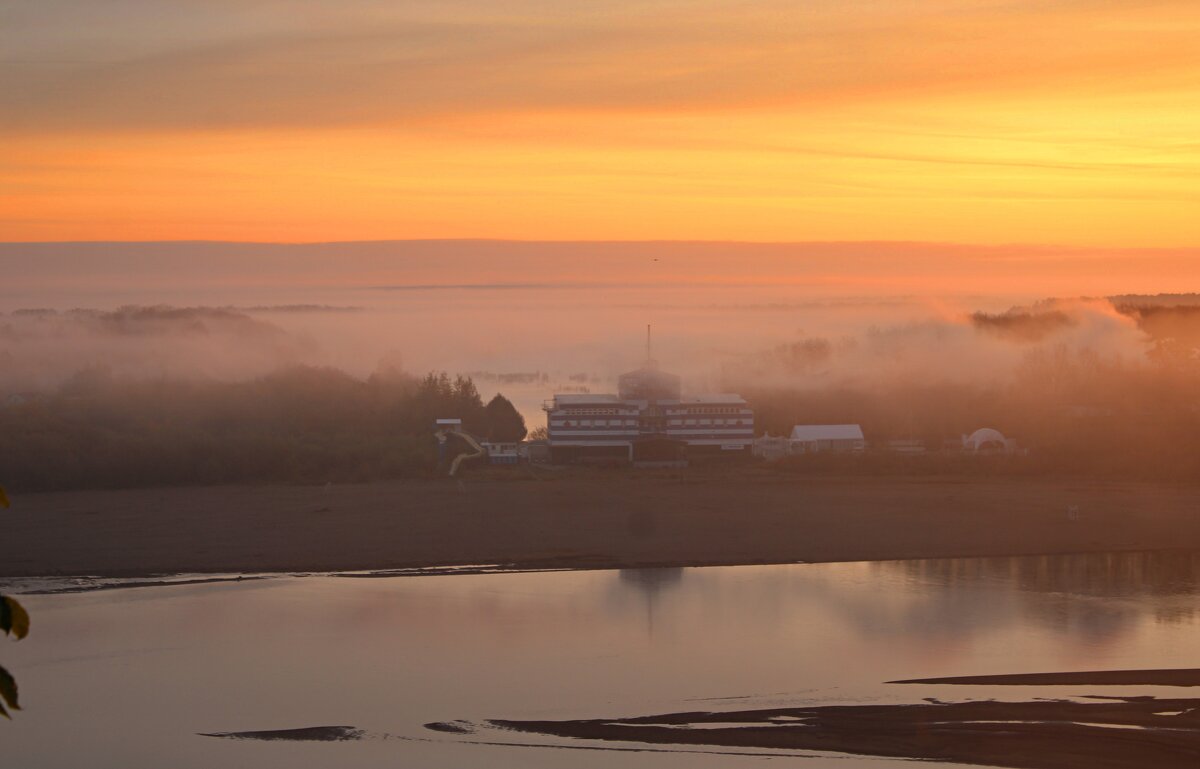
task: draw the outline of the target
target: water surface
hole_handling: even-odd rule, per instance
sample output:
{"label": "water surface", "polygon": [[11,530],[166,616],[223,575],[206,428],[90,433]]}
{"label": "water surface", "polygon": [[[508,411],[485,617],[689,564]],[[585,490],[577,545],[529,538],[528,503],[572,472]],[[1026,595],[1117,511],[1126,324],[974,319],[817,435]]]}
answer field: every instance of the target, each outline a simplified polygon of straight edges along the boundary
{"label": "water surface", "polygon": [[[424,729],[432,721],[618,717],[691,710],[723,710],[830,703],[914,702],[923,697],[1020,699],[1097,693],[1189,695],[1190,690],[1157,691],[1149,687],[1072,688],[901,686],[883,683],[904,678],[1072,670],[1196,667],[1200,636],[1200,559],[1187,555],[1127,554],[776,566],[367,578],[327,576],[25,596],[35,629],[21,644],[5,644],[4,662],[18,677],[26,710],[2,729],[9,765],[28,767],[446,767],[657,767],[762,765],[761,757],[666,751],[630,752],[488,745],[483,742],[571,744],[488,729],[463,736]],[[198,733],[302,728],[345,724],[365,730],[371,738],[356,742],[300,743],[221,740]],[[836,766],[900,767],[902,761],[838,756]],[[833,762],[780,755],[772,763],[816,766]]]}

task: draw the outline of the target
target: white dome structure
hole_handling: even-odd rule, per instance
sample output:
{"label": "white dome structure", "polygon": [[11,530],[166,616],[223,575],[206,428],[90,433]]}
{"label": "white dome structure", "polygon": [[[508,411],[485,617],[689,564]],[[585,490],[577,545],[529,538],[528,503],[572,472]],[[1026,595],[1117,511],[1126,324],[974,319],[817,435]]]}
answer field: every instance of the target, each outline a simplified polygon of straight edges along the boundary
{"label": "white dome structure", "polygon": [[970,435],[963,438],[963,450],[976,452],[987,450],[1007,450],[1011,444],[1000,431],[990,428],[982,428],[977,430]]}

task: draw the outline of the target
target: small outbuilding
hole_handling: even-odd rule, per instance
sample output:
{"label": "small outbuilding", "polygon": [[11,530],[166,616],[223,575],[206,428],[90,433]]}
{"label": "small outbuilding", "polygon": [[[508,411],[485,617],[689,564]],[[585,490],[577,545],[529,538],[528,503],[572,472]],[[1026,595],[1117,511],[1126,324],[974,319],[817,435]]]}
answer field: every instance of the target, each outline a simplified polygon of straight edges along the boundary
{"label": "small outbuilding", "polygon": [[865,450],[866,444],[860,424],[836,424],[834,425],[794,425],[789,441],[792,454],[823,452],[861,452]]}
{"label": "small outbuilding", "polygon": [[885,450],[892,453],[906,455],[916,455],[926,453],[927,449],[925,442],[920,439],[907,438],[905,439],[892,439],[885,442],[881,447]]}
{"label": "small outbuilding", "polygon": [[753,455],[770,461],[774,461],[787,456],[791,453],[790,439],[786,436],[773,436],[768,433],[755,439],[752,448]]}
{"label": "small outbuilding", "polygon": [[1015,440],[1006,437],[998,430],[991,428],[981,428],[969,435],[962,435],[962,451],[969,453],[1014,453],[1017,449],[1017,444]]}
{"label": "small outbuilding", "polygon": [[485,442],[480,444],[486,452],[489,460],[489,464],[503,464],[514,465],[520,462],[519,443],[515,442]]}
{"label": "small outbuilding", "polygon": [[532,440],[526,442],[524,446],[524,453],[529,462],[539,464],[549,463],[551,456],[550,446],[548,440]]}

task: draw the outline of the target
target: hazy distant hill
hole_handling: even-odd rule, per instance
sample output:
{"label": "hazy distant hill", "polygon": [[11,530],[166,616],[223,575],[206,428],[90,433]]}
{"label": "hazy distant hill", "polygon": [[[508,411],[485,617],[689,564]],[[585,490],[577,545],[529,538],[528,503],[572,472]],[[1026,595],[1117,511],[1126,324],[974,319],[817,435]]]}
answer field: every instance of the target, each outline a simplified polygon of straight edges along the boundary
{"label": "hazy distant hill", "polygon": [[1200,306],[1200,293],[1163,293],[1151,295],[1125,294],[1107,297],[1115,306],[1142,307],[1187,306]]}
{"label": "hazy distant hill", "polygon": [[37,291],[82,292],[97,298],[109,291],[263,287],[391,288],[540,286],[563,283],[591,285],[732,284],[790,287],[822,295],[936,295],[957,294],[1022,295],[1028,298],[1159,291],[1168,275],[1172,285],[1200,285],[1200,249],[1099,249],[1038,246],[987,246],[900,242],[768,243],[657,241],[634,242],[451,240],[415,240],[300,244],[208,242],[123,242],[0,243],[0,268],[4,277],[3,296],[25,293],[24,306],[38,306]]}

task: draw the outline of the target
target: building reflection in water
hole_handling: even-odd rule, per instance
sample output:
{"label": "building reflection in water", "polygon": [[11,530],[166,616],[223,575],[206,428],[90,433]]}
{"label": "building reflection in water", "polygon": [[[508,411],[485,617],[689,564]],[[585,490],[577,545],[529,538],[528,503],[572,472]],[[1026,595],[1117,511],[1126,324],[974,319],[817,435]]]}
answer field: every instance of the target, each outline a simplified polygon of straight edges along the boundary
{"label": "building reflection in water", "polygon": [[[928,595],[949,610],[958,603],[954,597],[974,594],[981,590],[1001,591],[1015,602],[1005,614],[1015,613],[1022,620],[1052,630],[1073,634],[1097,645],[1111,643],[1146,619],[1159,623],[1193,623],[1198,617],[1196,601],[1200,594],[1200,554],[1185,552],[1133,552],[879,562],[872,567],[881,576],[901,579],[913,591],[926,587]],[[941,628],[954,627],[954,623],[941,622]]]}
{"label": "building reflection in water", "polygon": [[846,627],[864,641],[953,650],[993,632],[1044,632],[1098,649],[1116,648],[1140,626],[1150,623],[1185,625],[1200,623],[1200,554],[1178,552],[1124,553],[951,559],[749,567],[737,571],[693,569],[666,568],[624,569],[610,585],[608,608],[616,617],[641,612],[648,639],[670,624],[683,628],[715,616],[736,617],[739,625],[784,629],[800,616],[814,628],[831,623]]}
{"label": "building reflection in water", "polygon": [[880,571],[902,574],[914,580],[952,587],[961,583],[1006,582],[1021,590],[1046,593],[1062,593],[1090,597],[1122,597],[1195,595],[1200,587],[1200,553],[1160,551],[1141,552],[945,559],[879,562]]}
{"label": "building reflection in water", "polygon": [[621,569],[618,573],[619,584],[624,591],[634,591],[640,595],[644,605],[647,638],[653,638],[655,614],[660,594],[678,587],[682,583],[684,569],[673,567],[656,568]]}

